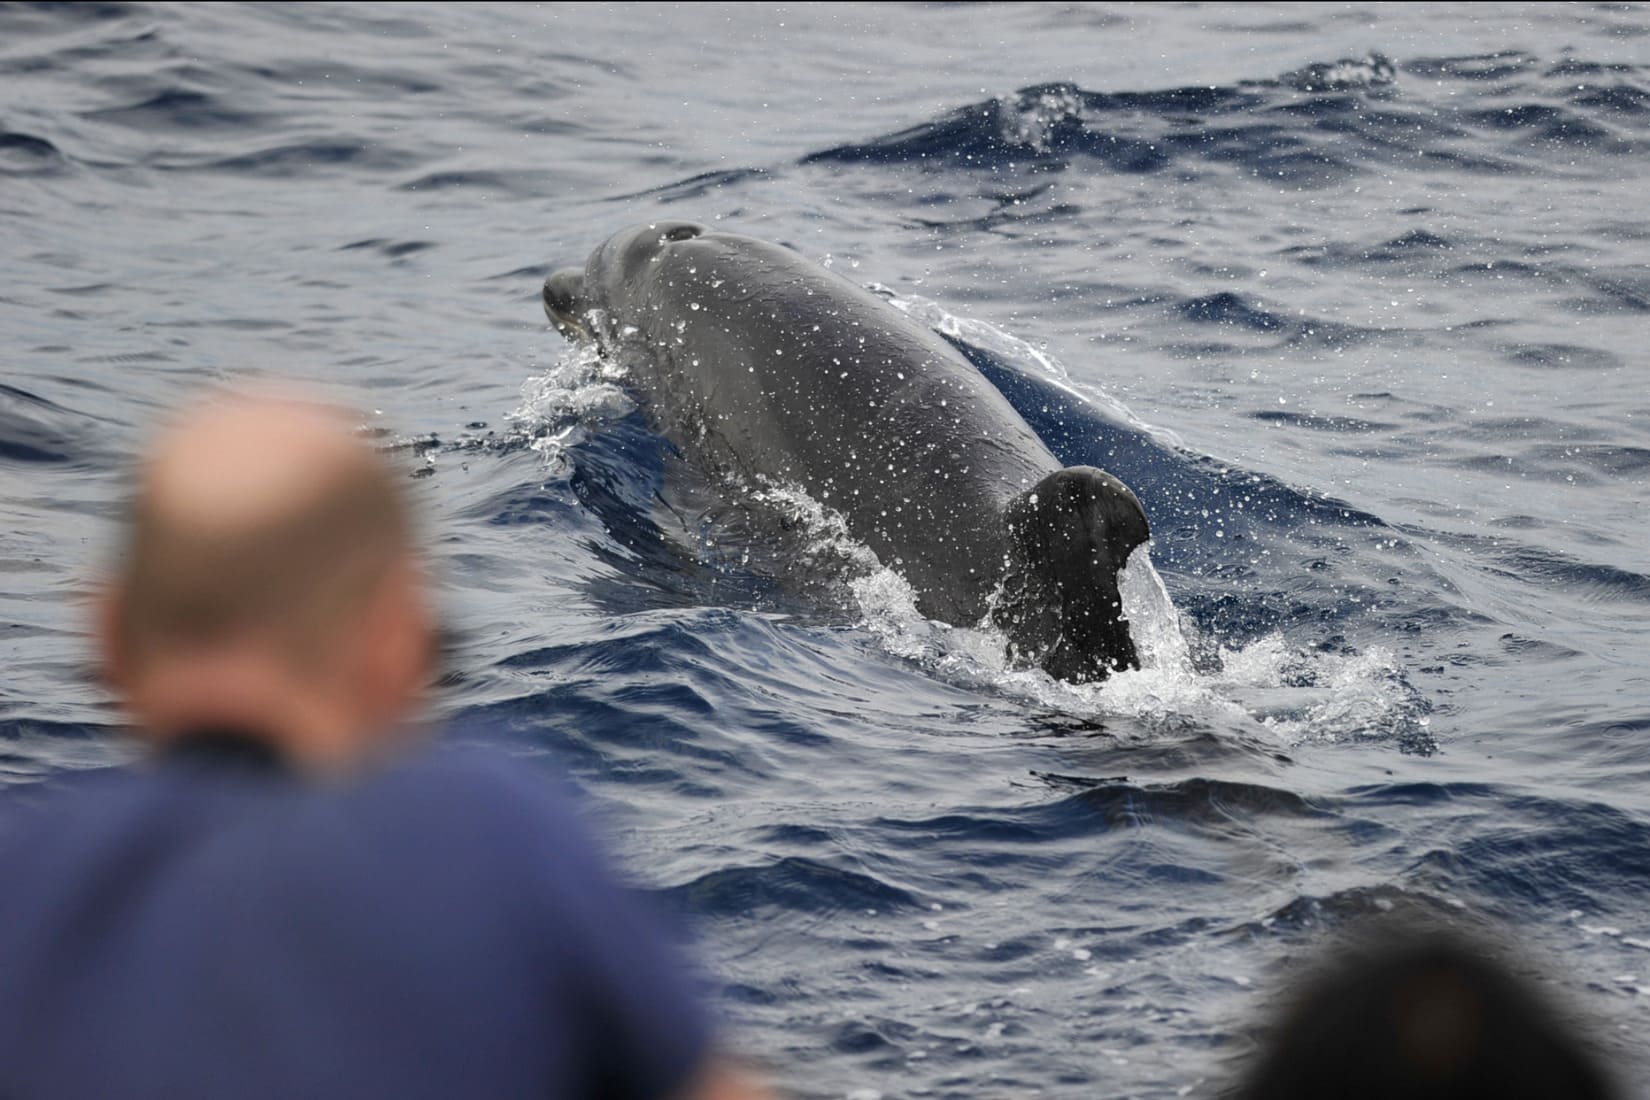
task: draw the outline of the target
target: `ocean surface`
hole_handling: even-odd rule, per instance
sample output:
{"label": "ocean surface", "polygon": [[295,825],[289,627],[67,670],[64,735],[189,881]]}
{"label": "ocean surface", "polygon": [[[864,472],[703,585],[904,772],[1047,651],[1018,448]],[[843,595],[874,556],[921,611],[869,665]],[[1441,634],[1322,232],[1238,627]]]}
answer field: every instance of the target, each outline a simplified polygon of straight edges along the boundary
{"label": "ocean surface", "polygon": [[[1369,914],[1408,909],[1501,932],[1636,1080],[1650,1068],[1650,190],[1650,8],[1640,4],[1028,5],[2,4],[0,28],[0,785],[121,759],[116,715],[91,672],[82,601],[109,560],[126,468],[159,418],[215,382],[273,375],[308,379],[350,406],[406,473],[424,515],[452,644],[436,707],[456,737],[503,745],[527,767],[571,774],[631,875],[691,923],[731,1039],[800,1097],[1211,1096],[1255,1041],[1257,1021],[1327,933]],[[638,411],[621,372],[548,328],[539,283],[627,224],[686,217],[781,242],[884,295],[956,341],[1066,462],[1106,466],[1144,500],[1156,538],[1131,594],[1151,660],[1103,686],[1074,687],[1005,666],[991,634],[925,622],[897,577],[796,494],[769,499],[808,535],[808,554],[668,523],[652,500],[675,460]]]}

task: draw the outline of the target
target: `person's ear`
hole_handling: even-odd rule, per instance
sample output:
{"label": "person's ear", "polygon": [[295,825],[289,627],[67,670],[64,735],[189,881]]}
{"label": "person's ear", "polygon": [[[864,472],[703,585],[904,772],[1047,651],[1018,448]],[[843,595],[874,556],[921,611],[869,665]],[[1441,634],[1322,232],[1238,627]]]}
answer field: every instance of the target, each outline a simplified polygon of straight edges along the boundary
{"label": "person's ear", "polygon": [[367,675],[376,720],[392,724],[405,716],[425,690],[434,667],[435,641],[433,621],[423,596],[423,577],[417,564],[407,559],[393,566],[381,586],[369,621],[367,639],[369,669]]}
{"label": "person's ear", "polygon": [[405,566],[406,585],[403,598],[406,618],[403,633],[407,650],[402,660],[405,680],[405,692],[410,701],[421,697],[429,687],[437,664],[438,648],[435,621],[428,601],[426,580],[422,568],[414,561]]}
{"label": "person's ear", "polygon": [[96,669],[99,678],[106,688],[118,695],[129,693],[134,672],[126,618],[128,601],[124,586],[112,580],[104,584],[92,601],[93,638],[96,649]]}

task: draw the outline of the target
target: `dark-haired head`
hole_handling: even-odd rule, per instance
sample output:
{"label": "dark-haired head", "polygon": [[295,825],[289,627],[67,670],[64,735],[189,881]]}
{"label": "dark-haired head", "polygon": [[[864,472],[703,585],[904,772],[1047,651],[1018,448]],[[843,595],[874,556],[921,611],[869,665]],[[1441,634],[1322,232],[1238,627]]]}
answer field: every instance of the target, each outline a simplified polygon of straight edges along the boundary
{"label": "dark-haired head", "polygon": [[1231,1095],[1236,1100],[1278,1100],[1379,1097],[1383,1100],[1537,1100],[1608,1098],[1617,1094],[1595,1053],[1553,1004],[1484,945],[1446,931],[1386,928],[1340,945],[1316,973],[1286,1001],[1258,1055]]}

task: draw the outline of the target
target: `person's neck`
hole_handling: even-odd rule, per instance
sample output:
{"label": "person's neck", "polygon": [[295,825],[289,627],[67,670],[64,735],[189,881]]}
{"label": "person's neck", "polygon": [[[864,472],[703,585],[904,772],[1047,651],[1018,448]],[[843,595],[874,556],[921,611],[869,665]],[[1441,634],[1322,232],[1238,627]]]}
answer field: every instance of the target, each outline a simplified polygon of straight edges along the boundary
{"label": "person's neck", "polygon": [[266,711],[260,714],[198,712],[177,717],[163,723],[146,723],[148,738],[160,753],[193,752],[202,747],[261,756],[277,761],[290,770],[312,776],[346,775],[359,770],[376,757],[375,746],[379,740],[338,717],[316,714],[301,716],[290,713],[274,715]]}
{"label": "person's neck", "polygon": [[160,749],[162,755],[175,759],[203,760],[218,764],[231,764],[251,771],[280,774],[294,771],[293,763],[277,748],[272,740],[248,730],[216,725],[185,730],[168,739]]}

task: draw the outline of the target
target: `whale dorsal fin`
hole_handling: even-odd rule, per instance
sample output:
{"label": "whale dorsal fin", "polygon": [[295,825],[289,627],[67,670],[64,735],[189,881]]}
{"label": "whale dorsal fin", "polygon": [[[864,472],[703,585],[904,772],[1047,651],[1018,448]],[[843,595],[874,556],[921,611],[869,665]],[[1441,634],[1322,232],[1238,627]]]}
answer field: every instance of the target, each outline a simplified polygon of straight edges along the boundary
{"label": "whale dorsal fin", "polygon": [[1011,658],[1039,665],[1056,678],[1077,681],[1103,679],[1112,672],[1140,667],[1122,608],[1117,576],[1134,550],[1148,540],[1150,533],[1144,510],[1133,493],[1115,477],[1094,467],[1077,466],[1056,471],[1010,501],[1005,511],[1010,550],[1002,590],[993,609],[993,622],[1008,635]]}

